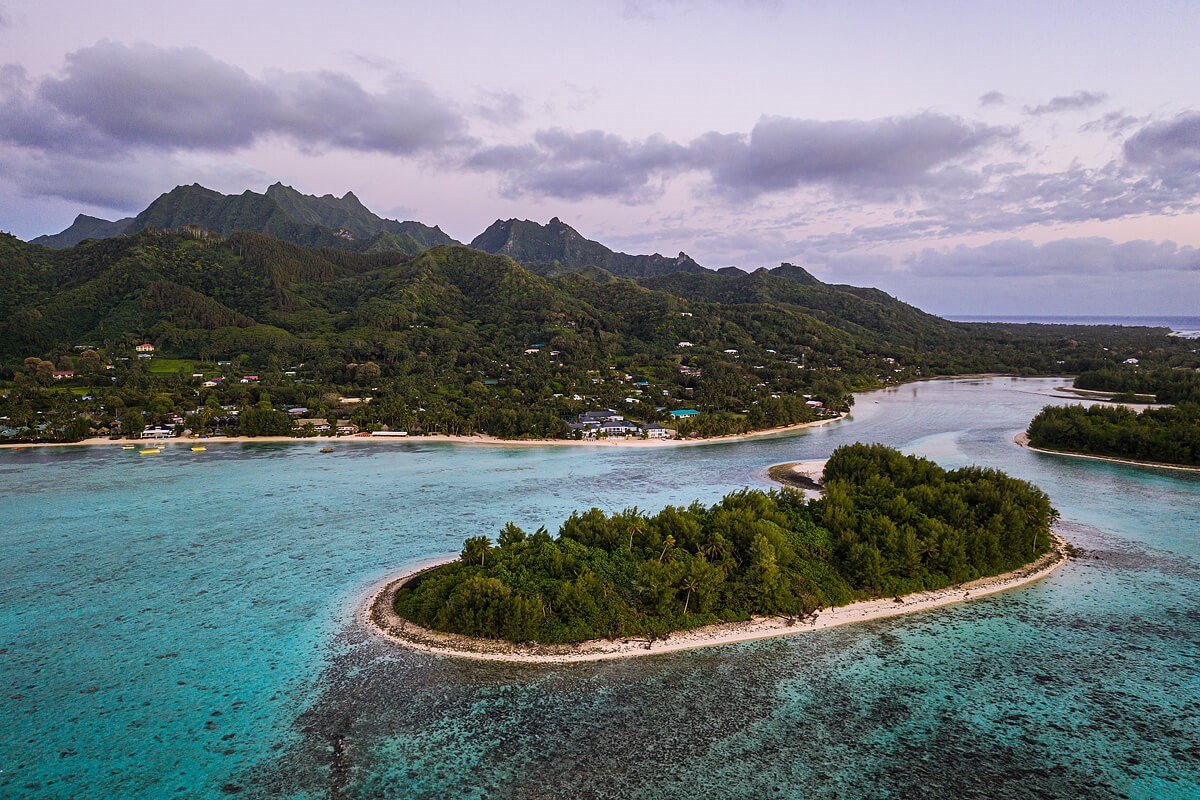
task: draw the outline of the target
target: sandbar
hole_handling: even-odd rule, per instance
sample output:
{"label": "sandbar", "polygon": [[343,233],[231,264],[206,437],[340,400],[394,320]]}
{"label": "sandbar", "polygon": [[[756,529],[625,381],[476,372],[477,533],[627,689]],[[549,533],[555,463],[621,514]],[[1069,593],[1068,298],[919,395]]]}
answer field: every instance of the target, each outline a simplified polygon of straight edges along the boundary
{"label": "sandbar", "polygon": [[874,599],[819,611],[805,618],[756,617],[744,622],[718,624],[676,633],[656,640],[634,637],[609,640],[593,640],[574,645],[529,644],[519,645],[504,641],[474,638],[424,629],[400,617],[394,610],[393,598],[397,589],[420,572],[433,567],[425,566],[376,585],[360,609],[360,620],[378,635],[424,653],[479,660],[533,664],[561,664],[653,655],[817,631],[837,626],[889,618],[954,604],[1025,586],[1046,577],[1068,561],[1071,546],[1056,532],[1052,532],[1052,550],[1035,561],[1013,571],[936,590],[914,593],[900,598]]}

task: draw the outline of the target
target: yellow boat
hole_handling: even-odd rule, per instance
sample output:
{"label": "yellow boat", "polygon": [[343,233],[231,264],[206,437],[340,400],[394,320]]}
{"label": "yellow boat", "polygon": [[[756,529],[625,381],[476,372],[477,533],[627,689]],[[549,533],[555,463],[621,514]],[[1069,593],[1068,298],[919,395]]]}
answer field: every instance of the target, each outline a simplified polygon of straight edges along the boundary
{"label": "yellow boat", "polygon": [[206,446],[194,446],[189,449],[194,452],[201,452],[206,451]]}
{"label": "yellow boat", "polygon": [[140,455],[155,454],[160,452],[160,448],[145,448],[138,451]]}

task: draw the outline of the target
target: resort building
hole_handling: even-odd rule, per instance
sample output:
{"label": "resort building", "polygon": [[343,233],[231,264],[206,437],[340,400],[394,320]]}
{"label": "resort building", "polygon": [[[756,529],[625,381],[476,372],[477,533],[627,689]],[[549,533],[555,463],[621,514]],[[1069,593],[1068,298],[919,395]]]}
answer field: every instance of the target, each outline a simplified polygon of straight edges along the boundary
{"label": "resort building", "polygon": [[651,423],[646,425],[642,429],[647,438],[654,439],[667,439],[674,438],[676,431],[665,427],[656,423]]}
{"label": "resort building", "polygon": [[681,409],[679,410],[674,410],[670,412],[673,418],[678,419],[684,419],[698,416],[699,412],[693,409]]}

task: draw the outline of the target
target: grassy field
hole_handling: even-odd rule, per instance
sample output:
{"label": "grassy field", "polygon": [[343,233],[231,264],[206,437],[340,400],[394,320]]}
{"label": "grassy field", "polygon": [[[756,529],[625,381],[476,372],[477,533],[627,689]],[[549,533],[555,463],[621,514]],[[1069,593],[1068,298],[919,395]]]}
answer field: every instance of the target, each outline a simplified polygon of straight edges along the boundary
{"label": "grassy field", "polygon": [[155,357],[148,362],[147,371],[154,374],[175,373],[181,370],[185,371],[189,374],[194,371],[194,362],[190,360],[185,359],[163,358]]}

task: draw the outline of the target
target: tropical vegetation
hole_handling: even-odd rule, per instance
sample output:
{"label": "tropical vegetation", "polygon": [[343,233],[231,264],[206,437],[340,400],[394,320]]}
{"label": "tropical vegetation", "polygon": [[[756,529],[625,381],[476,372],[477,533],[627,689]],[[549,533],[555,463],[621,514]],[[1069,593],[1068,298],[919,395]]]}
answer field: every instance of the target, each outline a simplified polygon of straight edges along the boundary
{"label": "tropical vegetation", "polygon": [[664,636],[670,632],[763,614],[798,618],[825,607],[937,588],[1018,568],[1049,551],[1051,523],[1057,516],[1046,495],[1034,486],[992,469],[970,467],[949,471],[928,460],[905,455],[881,445],[854,444],[835,450],[825,469],[825,496],[808,501],[797,491],[740,490],[709,507],[698,503],[647,514],[633,508],[612,515],[596,509],[571,514],[553,537],[542,527],[531,535],[509,522],[492,542],[486,535],[467,538],[459,560],[422,573],[396,592],[395,609],[402,617],[428,628],[475,637],[553,643],[631,636]]}
{"label": "tropical vegetation", "polygon": [[1029,442],[1034,447],[1051,450],[1133,460],[1200,467],[1200,403],[1186,402],[1173,407],[1147,408],[1139,413],[1125,406],[1091,405],[1047,406],[1032,420],[1027,431]]}

